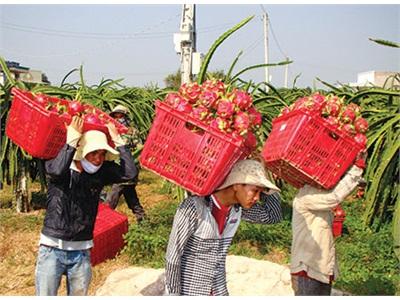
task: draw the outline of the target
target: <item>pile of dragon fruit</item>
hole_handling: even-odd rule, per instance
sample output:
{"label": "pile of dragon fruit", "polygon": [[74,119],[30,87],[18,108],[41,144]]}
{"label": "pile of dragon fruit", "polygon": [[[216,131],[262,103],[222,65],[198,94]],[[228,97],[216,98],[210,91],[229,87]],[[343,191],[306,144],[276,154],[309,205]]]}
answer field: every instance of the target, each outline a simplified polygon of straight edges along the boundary
{"label": "pile of dragon fruit", "polygon": [[206,80],[200,85],[195,82],[182,85],[177,93],[170,93],[165,97],[164,102],[178,111],[191,116],[204,124],[221,132],[228,134],[233,137],[244,139],[245,145],[251,149],[255,149],[257,145],[257,139],[254,132],[261,126],[262,121],[262,117],[261,113],[257,111],[253,104],[253,100],[251,95],[245,91],[229,87],[219,80]]}
{"label": "pile of dragon fruit", "polygon": [[112,122],[116,127],[119,133],[125,133],[127,130],[127,128],[109,116],[108,114],[93,106],[88,104],[83,104],[77,100],[63,100],[40,93],[35,95],[31,94],[26,94],[33,102],[37,106],[47,111],[53,112],[58,114],[60,118],[64,119],[69,123],[73,115],[78,115],[82,117],[84,122],[84,131],[92,129],[99,129],[101,128],[105,131],[107,131],[105,126],[108,122]]}
{"label": "pile of dragon fruit", "polygon": [[304,109],[321,116],[330,126],[338,129],[352,137],[358,143],[365,147],[367,142],[367,139],[365,135],[368,129],[368,121],[361,116],[361,108],[357,104],[351,103],[345,106],[344,97],[341,98],[333,94],[329,94],[325,96],[318,93],[315,93],[309,96],[297,99],[296,102],[289,106],[282,109],[280,116],[295,110]]}

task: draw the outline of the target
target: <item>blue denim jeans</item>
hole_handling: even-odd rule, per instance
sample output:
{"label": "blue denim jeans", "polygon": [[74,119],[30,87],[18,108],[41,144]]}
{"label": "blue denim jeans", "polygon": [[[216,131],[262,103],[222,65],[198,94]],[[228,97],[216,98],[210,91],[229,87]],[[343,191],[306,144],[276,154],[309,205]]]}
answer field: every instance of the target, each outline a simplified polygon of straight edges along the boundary
{"label": "blue denim jeans", "polygon": [[90,260],[90,250],[80,250],[68,251],[46,246],[40,245],[38,253],[35,275],[36,295],[39,296],[56,296],[60,285],[62,275],[66,275],[67,283],[67,295],[87,295],[88,289],[92,275]]}

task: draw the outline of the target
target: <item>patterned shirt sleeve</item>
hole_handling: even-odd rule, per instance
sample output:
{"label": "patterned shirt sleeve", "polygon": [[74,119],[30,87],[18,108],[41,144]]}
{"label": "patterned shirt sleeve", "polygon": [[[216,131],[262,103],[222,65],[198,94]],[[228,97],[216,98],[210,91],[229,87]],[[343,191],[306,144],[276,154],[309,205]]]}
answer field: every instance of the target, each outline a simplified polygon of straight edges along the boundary
{"label": "patterned shirt sleeve", "polygon": [[303,188],[301,188],[295,198],[296,204],[304,209],[309,210],[330,210],[335,207],[345,199],[354,189],[358,184],[361,179],[361,177],[363,170],[353,165],[346,174],[333,189],[329,190],[325,190],[316,188],[306,184]]}
{"label": "patterned shirt sleeve", "polygon": [[173,224],[169,239],[166,255],[166,262],[165,273],[166,277],[165,288],[166,288],[165,293],[168,295],[179,295],[181,288],[181,275],[180,271],[181,263],[181,258],[185,249],[186,243],[195,231],[197,227],[198,218],[198,214],[195,203],[196,200],[190,197],[185,199],[178,208],[175,215]]}
{"label": "patterned shirt sleeve", "polygon": [[282,219],[282,213],[279,193],[267,194],[261,193],[260,197],[260,201],[255,204],[254,206],[249,209],[242,209],[242,219],[249,222],[253,223],[274,224],[280,222]]}

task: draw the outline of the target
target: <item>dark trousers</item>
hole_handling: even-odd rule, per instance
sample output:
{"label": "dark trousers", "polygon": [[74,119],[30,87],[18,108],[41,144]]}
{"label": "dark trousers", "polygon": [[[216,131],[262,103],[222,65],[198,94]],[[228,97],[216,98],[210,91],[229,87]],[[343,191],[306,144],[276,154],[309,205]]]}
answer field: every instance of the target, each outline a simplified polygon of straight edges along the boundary
{"label": "dark trousers", "polygon": [[124,195],[125,200],[128,206],[137,217],[139,216],[144,217],[144,211],[139,201],[136,190],[136,184],[113,184],[111,191],[107,193],[106,201],[111,208],[114,209],[117,207],[121,195]]}
{"label": "dark trousers", "polygon": [[331,293],[331,284],[323,283],[314,279],[308,277],[292,275],[291,277],[292,281],[292,286],[295,293],[295,296],[329,296]]}

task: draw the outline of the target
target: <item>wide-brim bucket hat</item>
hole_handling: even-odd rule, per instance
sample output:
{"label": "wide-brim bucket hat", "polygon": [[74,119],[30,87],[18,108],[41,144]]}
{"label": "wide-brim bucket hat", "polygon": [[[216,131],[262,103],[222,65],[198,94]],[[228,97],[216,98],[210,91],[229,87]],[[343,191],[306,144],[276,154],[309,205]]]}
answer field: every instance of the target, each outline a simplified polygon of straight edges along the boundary
{"label": "wide-brim bucket hat", "polygon": [[90,152],[98,150],[105,150],[107,151],[105,159],[110,161],[119,158],[119,152],[113,148],[108,144],[106,134],[100,131],[95,130],[91,130],[84,133],[81,137],[79,141],[78,147],[73,160],[80,160],[86,156]]}
{"label": "wide-brim bucket hat", "polygon": [[262,164],[258,161],[249,159],[244,159],[246,160],[241,160],[236,163],[235,164],[226,178],[222,185],[217,188],[217,190],[221,190],[235,184],[245,184],[258,186],[267,189],[271,190],[271,192],[276,191],[280,192],[280,189],[270,181],[267,179],[265,170]]}
{"label": "wide-brim bucket hat", "polygon": [[111,112],[110,114],[109,114],[112,118],[115,113],[121,113],[125,115],[127,115],[129,111],[125,106],[121,105],[117,105]]}

